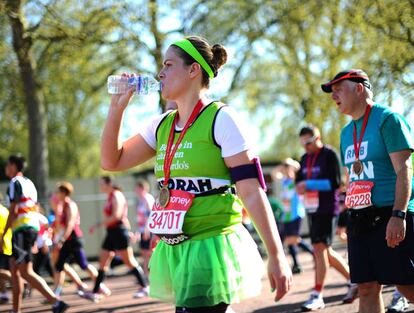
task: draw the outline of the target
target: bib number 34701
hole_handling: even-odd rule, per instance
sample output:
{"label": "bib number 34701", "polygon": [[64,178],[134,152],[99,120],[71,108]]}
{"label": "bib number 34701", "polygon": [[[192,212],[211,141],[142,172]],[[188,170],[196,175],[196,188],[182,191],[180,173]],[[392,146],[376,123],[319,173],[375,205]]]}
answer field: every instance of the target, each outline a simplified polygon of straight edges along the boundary
{"label": "bib number 34701", "polygon": [[182,211],[166,210],[160,211],[152,211],[150,215],[149,229],[153,232],[159,234],[178,234],[182,232],[182,226],[184,221],[184,217],[186,213]]}
{"label": "bib number 34701", "polygon": [[148,227],[151,232],[158,235],[169,235],[182,234],[183,232],[182,228],[183,226],[185,216],[192,203],[194,196],[193,194],[184,191],[178,190],[170,190],[170,198],[168,204],[165,208],[161,207],[158,201],[156,201],[153,207],[148,220]]}

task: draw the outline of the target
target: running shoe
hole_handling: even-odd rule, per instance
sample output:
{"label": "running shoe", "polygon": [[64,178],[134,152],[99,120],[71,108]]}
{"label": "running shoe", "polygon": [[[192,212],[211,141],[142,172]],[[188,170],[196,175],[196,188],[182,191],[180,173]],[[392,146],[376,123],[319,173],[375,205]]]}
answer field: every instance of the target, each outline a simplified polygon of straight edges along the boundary
{"label": "running shoe", "polygon": [[325,306],[322,295],[321,294],[316,292],[312,292],[310,295],[310,296],[309,300],[304,303],[301,308],[303,313],[304,312],[315,311],[321,309],[323,309]]}
{"label": "running shoe", "polygon": [[78,288],[77,291],[77,295],[81,297],[84,297],[85,295],[85,290],[82,288]]}
{"label": "running shoe", "polygon": [[87,292],[88,286],[88,285],[84,283],[83,284],[77,287],[77,292],[76,292],[78,296],[83,297],[84,297],[86,290]]}
{"label": "running shoe", "polygon": [[9,302],[9,297],[7,293],[0,293],[0,304],[5,304]]}
{"label": "running shoe", "polygon": [[399,293],[394,293],[393,296],[392,300],[388,307],[387,306],[387,311],[388,313],[393,312],[403,312],[408,309],[409,305],[407,299]]}
{"label": "running shoe", "polygon": [[84,297],[85,298],[95,303],[99,303],[100,301],[103,297],[101,294],[90,292],[85,292]]}
{"label": "running shoe", "polygon": [[0,298],[0,304],[5,304],[9,302],[9,300],[10,300],[8,295],[2,295]]}
{"label": "running shoe", "polygon": [[65,301],[59,300],[53,305],[52,309],[53,313],[62,313],[66,311],[69,307],[69,305],[64,302]]}
{"label": "running shoe", "polygon": [[353,303],[353,302],[358,296],[358,285],[353,283],[352,283],[350,284],[349,284],[347,293],[346,294],[342,300],[342,301],[344,304],[348,304]]}
{"label": "running shoe", "polygon": [[145,297],[149,295],[149,287],[145,287],[139,290],[135,293],[134,293],[133,297],[136,298],[140,298]]}
{"label": "running shoe", "polygon": [[103,283],[101,283],[100,286],[99,293],[104,295],[105,296],[110,296],[111,294],[111,290]]}
{"label": "running shoe", "polygon": [[24,284],[23,295],[23,299],[28,298],[30,298],[32,293],[32,291],[31,286],[27,283]]}
{"label": "running shoe", "polygon": [[292,274],[300,274],[302,271],[301,267],[298,265],[294,265],[292,268]]}

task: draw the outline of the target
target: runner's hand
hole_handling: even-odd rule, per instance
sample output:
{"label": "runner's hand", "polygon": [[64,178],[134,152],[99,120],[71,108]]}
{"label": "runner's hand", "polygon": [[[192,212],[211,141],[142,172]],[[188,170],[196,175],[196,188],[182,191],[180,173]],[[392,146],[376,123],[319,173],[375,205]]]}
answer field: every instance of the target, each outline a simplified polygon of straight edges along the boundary
{"label": "runner's hand", "polygon": [[275,302],[279,301],[290,289],[292,285],[292,273],[288,263],[284,255],[278,258],[274,256],[270,256],[268,260],[268,275],[270,283],[272,289],[272,293],[276,288]]}
{"label": "runner's hand", "polygon": [[[115,107],[116,109],[120,109],[123,111],[126,107],[130,101],[134,93],[135,89],[136,88],[132,87],[128,89],[128,91],[124,94],[113,94],[111,97],[111,107]],[[130,74],[124,73],[120,76],[123,76],[129,78],[135,76],[134,74]]]}
{"label": "runner's hand", "polygon": [[385,238],[387,242],[388,247],[393,248],[394,248],[399,245],[399,243],[403,241],[405,237],[406,229],[406,223],[405,219],[403,219],[396,217],[391,217],[387,225],[386,232],[386,236]]}
{"label": "runner's hand", "polygon": [[304,181],[302,181],[296,184],[296,190],[299,195],[301,195],[305,194],[306,190],[306,182]]}
{"label": "runner's hand", "polygon": [[341,240],[346,241],[347,239],[347,228],[345,227],[341,227],[337,226],[336,233],[336,234]]}

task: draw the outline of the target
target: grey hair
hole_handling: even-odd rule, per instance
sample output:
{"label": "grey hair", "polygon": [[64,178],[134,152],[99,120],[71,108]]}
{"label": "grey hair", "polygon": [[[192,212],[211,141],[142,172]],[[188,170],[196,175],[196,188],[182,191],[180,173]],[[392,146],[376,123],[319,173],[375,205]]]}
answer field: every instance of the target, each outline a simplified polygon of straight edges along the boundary
{"label": "grey hair", "polygon": [[367,93],[368,98],[372,100],[373,98],[373,91],[367,87],[365,85],[364,87],[366,95]]}
{"label": "grey hair", "polygon": [[[373,98],[373,91],[367,87],[368,86],[363,85],[365,94],[368,98],[372,100]],[[354,86],[354,90],[356,90],[358,82],[350,81],[351,82],[352,82]]]}

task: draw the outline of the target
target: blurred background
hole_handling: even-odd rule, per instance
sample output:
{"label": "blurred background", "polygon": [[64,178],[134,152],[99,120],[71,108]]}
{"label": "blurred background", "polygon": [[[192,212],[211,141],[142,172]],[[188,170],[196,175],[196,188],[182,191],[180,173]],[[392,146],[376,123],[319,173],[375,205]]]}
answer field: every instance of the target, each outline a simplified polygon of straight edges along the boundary
{"label": "blurred background", "polygon": [[[320,84],[330,80],[338,71],[348,68],[362,68],[368,73],[374,88],[374,99],[393,108],[405,116],[413,126],[414,116],[414,0],[381,0],[365,1],[349,0],[327,1],[312,0],[248,1],[226,0],[136,0],[132,1],[78,0],[2,0],[0,6],[0,167],[4,168],[8,155],[20,152],[29,160],[26,175],[36,183],[41,201],[44,205],[56,181],[65,179],[75,184],[74,200],[79,204],[85,229],[100,217],[104,196],[99,194],[98,177],[104,173],[100,167],[99,152],[100,136],[109,104],[106,83],[108,75],[126,72],[143,73],[156,76],[161,67],[163,53],[174,40],[194,34],[206,37],[211,44],[220,43],[228,49],[229,60],[217,78],[212,81],[209,95],[236,108],[249,131],[250,138],[265,164],[271,166],[286,157],[298,158],[302,153],[298,139],[298,131],[304,123],[313,123],[321,129],[324,142],[338,148],[340,128],[347,122],[347,118],[338,114],[334,101],[320,90]],[[126,138],[134,134],[152,117],[162,112],[165,103],[156,96],[135,97],[126,111],[122,137]],[[142,176],[148,179],[154,188],[152,161],[119,175],[119,183],[125,190],[132,207],[135,178]],[[7,179],[0,170],[1,192],[6,193]],[[87,241],[87,250],[95,245]]]}

